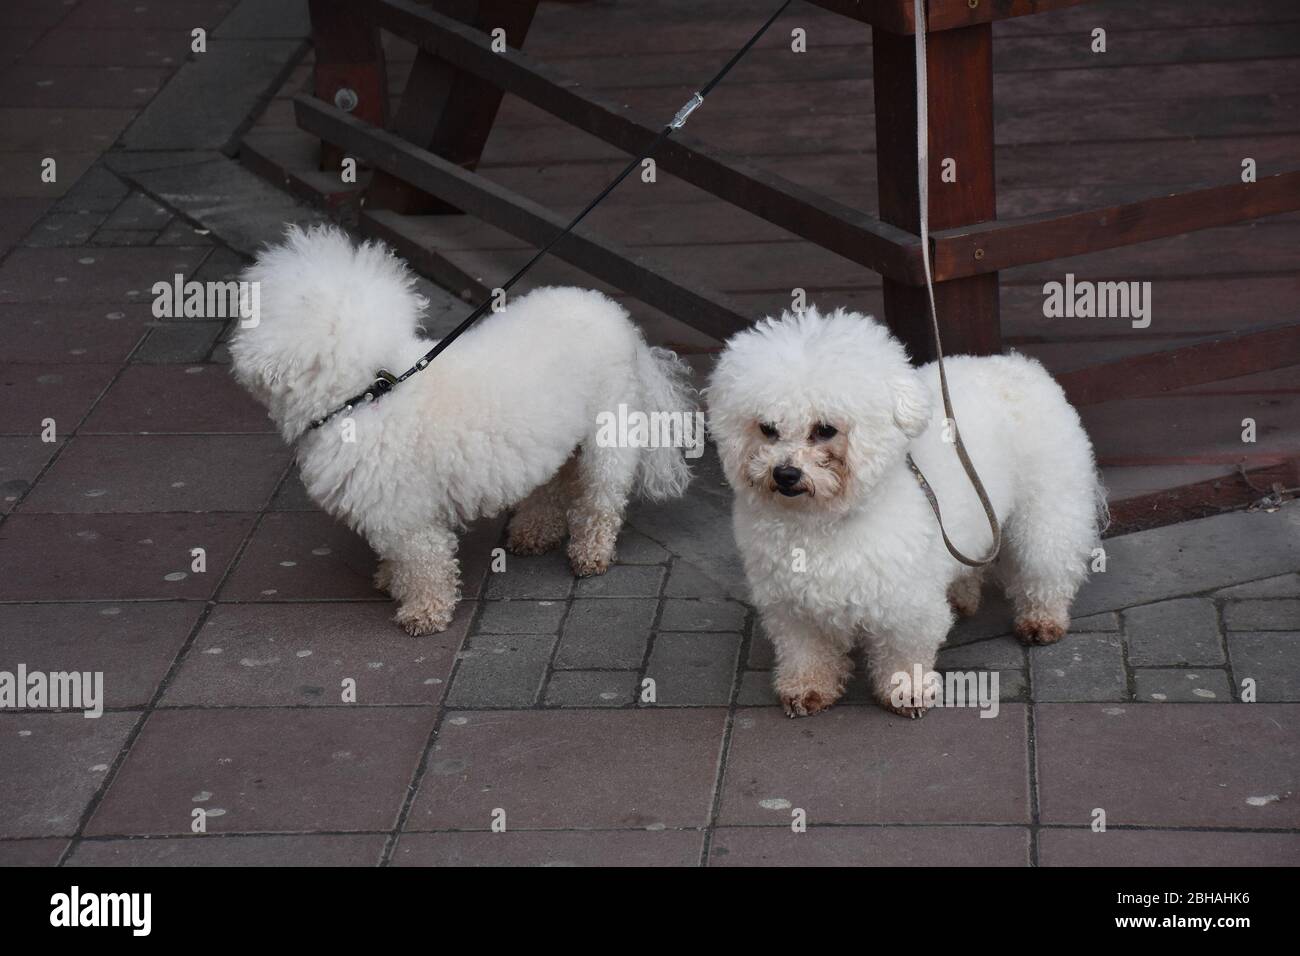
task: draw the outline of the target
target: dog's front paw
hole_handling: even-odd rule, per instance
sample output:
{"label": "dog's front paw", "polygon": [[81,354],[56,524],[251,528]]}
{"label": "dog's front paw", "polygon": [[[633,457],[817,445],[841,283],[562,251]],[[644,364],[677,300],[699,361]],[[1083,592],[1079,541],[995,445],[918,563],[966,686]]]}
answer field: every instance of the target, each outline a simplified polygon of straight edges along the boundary
{"label": "dog's front paw", "polygon": [[444,631],[450,624],[454,616],[455,604],[446,605],[438,604],[413,604],[408,602],[400,606],[394,619],[411,637],[419,637]]}
{"label": "dog's front paw", "polygon": [[775,681],[775,689],[786,715],[791,718],[811,716],[829,708],[842,696],[847,675],[837,672],[825,675],[825,679],[811,679],[806,676],[788,677],[778,674]]}
{"label": "dog's front paw", "polygon": [[879,701],[882,708],[897,715],[911,719],[918,719],[925,716],[931,705],[925,703],[915,704],[899,704],[889,697]]}
{"label": "dog's front paw", "polygon": [[607,572],[613,560],[613,554],[594,553],[587,551],[581,551],[570,548],[569,555],[571,570],[577,578],[603,575]]}
{"label": "dog's front paw", "polygon": [[786,715],[791,718],[811,716],[829,708],[838,699],[838,695],[834,696],[824,695],[816,690],[808,690],[798,694],[781,694],[781,702]]}
{"label": "dog's front paw", "polygon": [[1022,643],[1030,645],[1043,645],[1055,643],[1065,637],[1068,629],[1068,619],[1062,620],[1046,616],[1042,617],[1035,616],[1018,618],[1015,623],[1015,634]]}

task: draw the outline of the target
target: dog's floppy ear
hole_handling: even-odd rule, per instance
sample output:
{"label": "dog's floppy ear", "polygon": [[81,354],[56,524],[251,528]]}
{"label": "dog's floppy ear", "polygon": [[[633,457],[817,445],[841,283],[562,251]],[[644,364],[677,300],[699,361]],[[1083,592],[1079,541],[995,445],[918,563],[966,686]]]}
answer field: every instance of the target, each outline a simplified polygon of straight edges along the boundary
{"label": "dog's floppy ear", "polygon": [[930,421],[932,399],[928,388],[917,372],[913,371],[894,379],[891,383],[894,399],[893,420],[908,438],[914,438],[925,430]]}

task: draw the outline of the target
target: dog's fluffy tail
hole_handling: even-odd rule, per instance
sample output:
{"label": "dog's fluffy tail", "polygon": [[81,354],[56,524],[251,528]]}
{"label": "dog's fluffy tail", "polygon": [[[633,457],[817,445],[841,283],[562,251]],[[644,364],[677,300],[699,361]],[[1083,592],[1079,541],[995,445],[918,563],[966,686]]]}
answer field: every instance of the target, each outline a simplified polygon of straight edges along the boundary
{"label": "dog's fluffy tail", "polygon": [[[673,425],[673,434],[702,448],[704,440],[703,427],[697,414],[697,394],[689,383],[690,368],[671,350],[641,345],[638,351],[636,372],[639,380],[642,408],[647,415],[666,414]],[[682,447],[644,447],[638,463],[637,492],[641,497],[657,501],[681,496],[688,486],[691,475]]]}

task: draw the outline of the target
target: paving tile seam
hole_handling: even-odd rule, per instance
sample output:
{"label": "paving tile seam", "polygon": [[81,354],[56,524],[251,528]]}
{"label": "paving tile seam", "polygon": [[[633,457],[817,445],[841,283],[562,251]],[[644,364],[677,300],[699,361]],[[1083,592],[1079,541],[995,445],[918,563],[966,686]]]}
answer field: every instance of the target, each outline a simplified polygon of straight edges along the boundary
{"label": "paving tile seam", "polygon": [[[81,815],[74,835],[59,857],[56,866],[64,866],[78,845],[86,827],[112,787],[151,716],[155,711],[215,607],[215,601],[206,601],[183,643],[176,653],[140,717],[133,725],[105,775],[88,802]],[[213,594],[219,593],[233,574],[261,523],[263,515],[259,515],[250,525],[242,540],[213,590]]]}
{"label": "paving tile seam", "polygon": [[736,667],[732,677],[731,694],[727,708],[716,766],[709,820],[701,845],[699,866],[703,868],[709,868],[713,841],[721,812],[729,757],[739,699],[753,635],[757,628],[757,615],[750,608],[742,625],[741,639],[737,655]]}
{"label": "paving tile seam", "polygon": [[[406,791],[380,854],[379,867],[389,867],[400,836],[405,829],[428,768],[430,758],[442,730],[443,722],[448,711],[446,702],[451,693],[463,659],[460,655],[477,629],[484,605],[482,595],[487,589],[487,574],[491,573],[490,566],[479,583],[476,597],[468,599],[474,604],[459,644],[452,658],[452,666],[445,679],[444,691],[437,704],[433,722],[408,783]],[[504,530],[498,538],[498,544],[504,537]]]}
{"label": "paving tile seam", "polygon": [[[396,831],[386,829],[256,830],[234,830],[196,834],[188,832],[166,833],[111,833],[82,836],[79,843],[191,841],[289,837],[346,836],[400,837],[410,835],[490,834],[494,836],[513,833],[542,834],[706,833],[714,829],[783,832],[791,830],[788,823],[760,823],[734,822],[715,825],[646,827],[542,827],[520,826],[499,832],[483,827],[447,827],[413,828]],[[1030,825],[1023,822],[969,822],[879,821],[845,822],[808,820],[807,831],[940,829],[949,830],[1030,830]],[[1284,836],[1300,835],[1300,828],[1177,825],[1108,824],[1105,832],[1096,834],[1103,839],[1106,833],[1249,834]],[[72,839],[70,833],[53,833],[0,838],[0,845]],[[1036,827],[1040,831],[1092,833],[1091,825],[1047,823]]]}
{"label": "paving tile seam", "polygon": [[[454,713],[503,714],[538,711],[605,713],[619,711],[653,711],[722,710],[731,705],[722,703],[682,704],[564,705],[539,703],[518,706],[446,705],[424,701],[411,702],[328,704],[268,704],[246,703],[218,704],[176,704],[160,703],[154,710],[164,712],[284,710],[301,711],[373,710],[395,710],[442,707]],[[1008,700],[1001,703],[1029,706],[1112,705],[1140,706],[1151,709],[1173,705],[1206,707],[1221,703],[1216,701],[1116,701],[1112,699],[1071,700]],[[21,716],[60,715],[81,715],[81,708],[5,708],[0,714],[0,720]],[[859,699],[835,703],[834,709],[864,709],[877,706],[874,701]],[[147,705],[103,707],[104,714],[121,714],[142,713]],[[736,704],[738,710],[765,710],[780,706],[774,701],[768,704]],[[1276,706],[1296,705],[1299,701],[1261,701]],[[604,671],[613,674],[628,674],[632,671]]]}
{"label": "paving tile seam", "polygon": [[[153,598],[104,598],[87,597],[79,598],[0,600],[0,606],[67,606],[83,604],[98,604],[143,605],[211,603],[232,607],[244,606],[271,607],[300,604],[371,605],[392,600],[385,597],[363,598],[288,598],[280,600],[223,600],[219,598],[189,598],[175,597]],[[249,517],[261,517],[263,513],[246,512],[240,513]],[[267,512],[273,515],[281,512]]]}
{"label": "paving tile seam", "polygon": [[1026,667],[1026,692],[1029,702],[1025,704],[1026,768],[1028,780],[1030,821],[1029,830],[1028,865],[1035,868],[1040,866],[1039,832],[1041,817],[1041,799],[1039,781],[1036,717],[1033,699],[1032,678],[1032,667]]}

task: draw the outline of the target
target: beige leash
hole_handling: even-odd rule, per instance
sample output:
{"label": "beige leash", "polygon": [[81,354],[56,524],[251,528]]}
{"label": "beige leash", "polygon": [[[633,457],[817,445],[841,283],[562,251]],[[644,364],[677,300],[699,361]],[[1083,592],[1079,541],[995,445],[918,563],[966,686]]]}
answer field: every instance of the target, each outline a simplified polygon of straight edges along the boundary
{"label": "beige leash", "polygon": [[937,496],[910,454],[906,458],[907,465],[916,477],[936,517],[944,544],[951,555],[959,562],[970,567],[983,567],[997,559],[1001,544],[1001,530],[999,522],[986,490],[962,442],[951,402],[946,375],[933,284],[929,245],[928,208],[928,95],[926,52],[926,18],[923,0],[914,0],[917,113],[918,188],[920,207],[920,235],[929,311],[932,324],[943,406],[946,418],[951,423],[953,444],[963,468],[984,509],[992,534],[992,544],[985,556],[976,560],[968,557],[956,548],[946,533]]}

